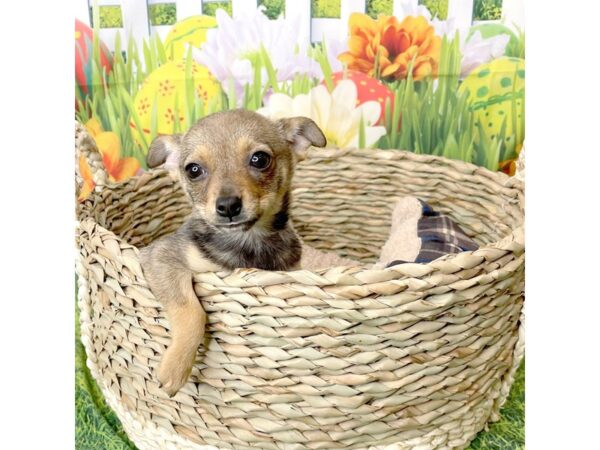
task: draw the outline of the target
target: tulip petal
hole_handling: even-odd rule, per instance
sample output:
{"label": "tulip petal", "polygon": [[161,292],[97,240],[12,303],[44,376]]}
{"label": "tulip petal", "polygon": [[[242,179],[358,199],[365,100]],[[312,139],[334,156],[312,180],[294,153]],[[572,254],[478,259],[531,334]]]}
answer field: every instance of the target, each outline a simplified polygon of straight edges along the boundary
{"label": "tulip petal", "polygon": [[380,119],[381,113],[381,106],[379,102],[375,101],[367,101],[359,106],[357,109],[361,112],[364,121],[367,126],[373,125]]}
{"label": "tulip petal", "polygon": [[331,94],[333,102],[337,104],[342,105],[349,110],[351,110],[355,107],[357,98],[357,89],[355,83],[352,81],[347,79],[340,81]]}
{"label": "tulip petal", "polygon": [[311,110],[311,117],[321,128],[325,127],[329,120],[332,98],[331,94],[328,92],[326,87],[322,85],[319,85],[311,90],[310,97],[312,107]]}
{"label": "tulip petal", "polygon": [[267,108],[269,112],[268,114],[270,118],[274,119],[278,119],[286,117],[291,117],[293,114],[293,102],[292,98],[284,94],[278,93],[273,93],[269,99],[269,103]]}
{"label": "tulip petal", "polygon": [[348,47],[350,55],[360,55],[365,53],[365,49],[368,45],[368,41],[362,37],[357,35],[354,35],[349,38],[348,43]]}
{"label": "tulip petal", "polygon": [[301,94],[294,97],[293,102],[293,108],[294,116],[298,116],[309,117],[311,116],[311,103],[309,95]]}
{"label": "tulip petal", "polygon": [[401,66],[400,64],[390,64],[390,65],[384,68],[381,72],[381,76],[385,78],[394,74],[398,71]]}
{"label": "tulip petal", "polygon": [[136,175],[137,171],[140,169],[140,165],[139,161],[135,158],[131,157],[127,157],[120,160],[117,166],[111,175],[115,181],[121,181],[129,178]]}
{"label": "tulip petal", "polygon": [[95,138],[96,144],[103,158],[104,165],[108,173],[111,173],[118,163],[120,154],[120,143],[116,134],[112,132],[100,132]]}
{"label": "tulip petal", "polygon": [[[381,126],[377,126],[373,127],[365,127],[365,147],[371,147],[376,144],[379,139],[386,134],[385,127]],[[358,133],[348,144],[348,146],[353,147],[357,147],[359,142],[358,141]]]}
{"label": "tulip petal", "polygon": [[94,117],[89,120],[84,125],[88,132],[90,136],[94,138],[103,131],[100,122]]}
{"label": "tulip petal", "polygon": [[83,182],[78,198],[79,201],[85,200],[94,189],[95,185],[92,174],[91,169],[86,159],[81,155],[79,158],[79,172],[83,180]]}
{"label": "tulip petal", "polygon": [[78,201],[82,201],[86,199],[90,194],[93,190],[95,185],[92,183],[84,182],[82,186],[77,199]]}
{"label": "tulip petal", "polygon": [[356,13],[352,13],[349,18],[348,24],[351,35],[355,35],[360,29],[370,34],[374,34],[377,33],[377,25],[375,21],[371,17],[366,14]]}

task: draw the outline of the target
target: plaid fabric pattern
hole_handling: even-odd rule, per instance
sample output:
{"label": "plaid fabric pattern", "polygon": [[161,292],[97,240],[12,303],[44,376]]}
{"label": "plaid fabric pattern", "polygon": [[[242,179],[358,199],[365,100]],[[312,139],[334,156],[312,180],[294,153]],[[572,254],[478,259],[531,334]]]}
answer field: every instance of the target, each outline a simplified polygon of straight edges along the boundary
{"label": "plaid fabric pattern", "polygon": [[[417,229],[417,234],[422,243],[420,251],[415,261],[417,263],[427,263],[447,254],[458,253],[465,251],[472,251],[479,248],[477,244],[462,231],[458,225],[447,216],[433,210],[427,203],[420,201],[422,205],[422,215],[418,222]],[[388,264],[387,268],[396,264],[407,263],[404,261],[396,260]]]}

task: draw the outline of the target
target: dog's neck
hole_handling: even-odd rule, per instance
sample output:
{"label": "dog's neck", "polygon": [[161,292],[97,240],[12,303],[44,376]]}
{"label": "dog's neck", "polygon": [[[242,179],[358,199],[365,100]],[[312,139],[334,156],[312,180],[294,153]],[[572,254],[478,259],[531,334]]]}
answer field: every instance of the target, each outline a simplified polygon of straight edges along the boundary
{"label": "dog's neck", "polygon": [[289,270],[298,265],[301,257],[301,243],[289,220],[286,203],[281,210],[272,217],[267,226],[257,223],[247,230],[220,230],[208,224],[200,217],[192,216],[186,224],[192,240],[207,259],[227,269],[244,268],[257,268],[265,270]]}

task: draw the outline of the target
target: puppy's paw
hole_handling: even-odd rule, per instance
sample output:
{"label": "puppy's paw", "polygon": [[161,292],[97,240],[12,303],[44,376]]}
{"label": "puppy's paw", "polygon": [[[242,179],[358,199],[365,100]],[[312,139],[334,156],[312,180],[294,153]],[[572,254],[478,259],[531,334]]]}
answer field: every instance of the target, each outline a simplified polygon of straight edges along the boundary
{"label": "puppy's paw", "polygon": [[158,371],[158,378],[161,388],[172,398],[187,381],[191,372],[193,366],[195,354],[184,354],[175,348],[169,347],[163,356]]}

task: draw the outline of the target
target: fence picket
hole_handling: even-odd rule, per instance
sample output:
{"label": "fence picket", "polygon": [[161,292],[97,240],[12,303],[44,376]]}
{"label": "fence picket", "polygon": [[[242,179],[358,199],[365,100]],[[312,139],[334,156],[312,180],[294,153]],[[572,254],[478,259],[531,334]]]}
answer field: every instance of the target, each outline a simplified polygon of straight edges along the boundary
{"label": "fence picket", "polygon": [[364,13],[366,10],[366,0],[341,0],[341,9],[338,38],[343,39],[348,33],[348,20],[350,15],[355,12]]}
{"label": "fence picket", "polygon": [[91,26],[90,12],[88,0],[78,0],[76,8],[75,17],[87,25]]}
{"label": "fence picket", "polygon": [[202,14],[203,1],[199,0],[176,0],[176,13],[177,21],[180,21],[191,16],[200,15]]}
{"label": "fence picket", "polygon": [[[170,25],[152,26],[149,21],[147,5],[163,3],[175,3],[178,21],[194,15],[202,14],[202,4],[218,0],[96,0],[99,6],[121,5],[123,28],[100,28],[100,37],[110,49],[114,49],[115,33],[120,32],[123,38],[131,35],[140,46],[142,39],[148,39],[149,35],[158,33],[163,39],[169,30]],[[302,46],[325,39],[343,39],[347,36],[349,16],[354,12],[364,13],[366,9],[366,0],[341,0],[340,18],[312,18],[311,0],[285,0],[285,17],[299,22],[299,30],[297,42]],[[473,24],[473,8],[474,0],[448,0],[448,18],[453,19],[458,29],[465,29]],[[502,13],[502,21],[511,27],[516,26],[523,28],[524,24],[524,0],[503,0]],[[230,0],[234,19],[257,9],[258,0]],[[77,0],[76,18],[91,26],[90,6],[94,0]],[[404,14],[403,5],[416,7],[419,0],[393,0],[393,13],[401,20]]]}
{"label": "fence picket", "polygon": [[459,30],[462,30],[470,27],[473,21],[473,0],[448,0],[448,17],[453,18],[455,24]]}
{"label": "fence picket", "polygon": [[516,26],[522,29],[524,28],[525,21],[524,4],[524,0],[503,0],[502,13],[502,18],[506,25],[512,28]]}
{"label": "fence picket", "polygon": [[311,4],[311,0],[286,0],[285,5],[285,12],[286,18],[299,22],[299,31],[297,41],[300,46],[309,45],[311,41],[311,27],[312,23]]}
{"label": "fence picket", "polygon": [[232,6],[232,14],[235,19],[247,13],[251,13],[257,10],[257,0],[231,0]]}
{"label": "fence picket", "polygon": [[125,36],[131,36],[140,47],[143,40],[148,40],[149,37],[150,27],[148,16],[148,6],[146,0],[125,0],[121,5],[122,16],[124,25],[123,29]]}

